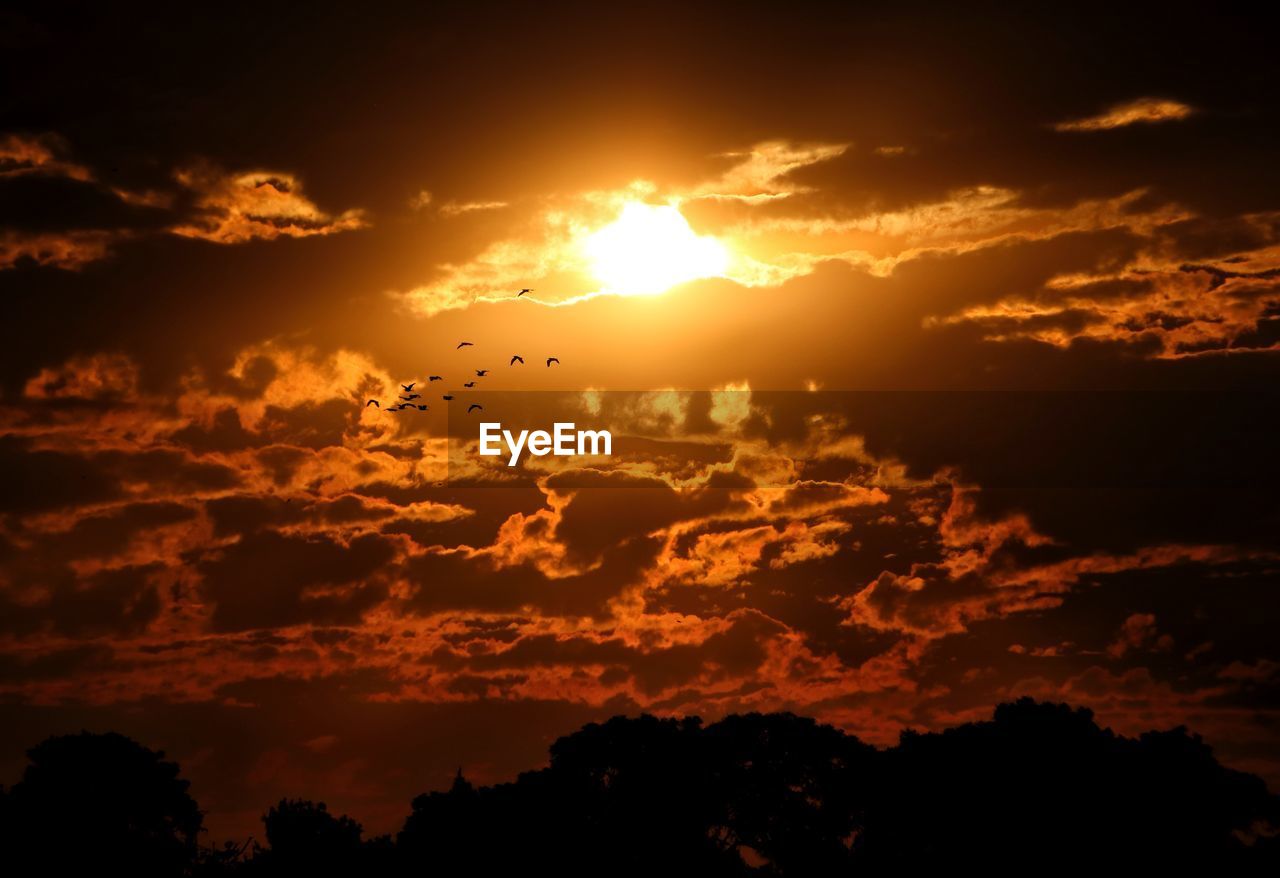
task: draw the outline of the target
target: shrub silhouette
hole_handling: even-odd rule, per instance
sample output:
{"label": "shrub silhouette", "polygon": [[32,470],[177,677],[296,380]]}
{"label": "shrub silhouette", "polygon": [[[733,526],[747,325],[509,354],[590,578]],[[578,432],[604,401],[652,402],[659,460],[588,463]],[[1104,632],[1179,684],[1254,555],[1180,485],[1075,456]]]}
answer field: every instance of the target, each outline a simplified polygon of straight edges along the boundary
{"label": "shrub silhouette", "polygon": [[1090,711],[1023,700],[997,708],[993,718],[934,733],[903,733],[899,745],[879,751],[838,730],[792,714],[738,714],[706,726],[698,719],[614,718],[558,739],[551,747],[549,765],[503,784],[476,788],[459,770],[449,790],[418,795],[398,837],[363,840],[361,824],[310,801],[284,799],[265,814],[266,843],[245,859],[234,848],[193,857],[200,816],[173,764],[119,735],[54,737],[30,751],[32,762],[21,782],[0,797],[0,814],[10,859],[30,851],[24,874],[72,874],[119,870],[128,875],[439,876],[503,874],[765,876],[902,875],[943,868],[1001,875],[1126,868],[1150,872],[1275,875],[1280,861],[1280,801],[1254,776],[1222,767],[1202,741],[1182,728],[1127,738],[1098,727]]}

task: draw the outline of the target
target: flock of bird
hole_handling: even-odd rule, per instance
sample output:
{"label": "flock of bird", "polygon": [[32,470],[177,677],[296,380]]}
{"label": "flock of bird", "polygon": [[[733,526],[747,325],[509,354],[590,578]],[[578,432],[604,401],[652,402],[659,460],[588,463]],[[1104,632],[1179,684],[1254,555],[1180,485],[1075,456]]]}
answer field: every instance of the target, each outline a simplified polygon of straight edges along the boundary
{"label": "flock of bird", "polygon": [[[406,409],[424,412],[429,410],[429,404],[416,402],[424,397],[420,393],[414,392],[414,388],[420,382],[413,382],[401,385],[402,391],[396,404],[383,407],[377,398],[367,400],[365,407],[373,406],[387,412],[396,413]],[[518,354],[510,357],[509,366],[524,365],[526,360]],[[474,369],[476,378],[483,378],[489,374],[490,369]],[[483,410],[483,406],[478,403],[471,403],[467,409],[467,413]],[[546,367],[561,363],[557,357],[546,357]],[[475,346],[471,341],[460,341],[455,350]],[[445,379],[439,375],[428,375],[428,384]],[[455,397],[450,394],[442,394],[442,400],[449,403]],[[474,379],[463,384],[468,389],[475,387],[477,383]],[[519,297],[533,289],[522,289],[515,295]]]}

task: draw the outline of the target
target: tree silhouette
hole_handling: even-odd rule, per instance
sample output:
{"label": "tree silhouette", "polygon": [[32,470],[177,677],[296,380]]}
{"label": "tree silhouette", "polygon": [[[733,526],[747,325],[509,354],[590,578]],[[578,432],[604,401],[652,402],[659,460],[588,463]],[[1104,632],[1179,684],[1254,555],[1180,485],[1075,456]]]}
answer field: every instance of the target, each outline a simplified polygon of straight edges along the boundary
{"label": "tree silhouette", "polygon": [[621,874],[650,875],[680,862],[691,873],[732,874],[741,870],[743,864],[724,828],[729,818],[728,803],[721,794],[714,762],[699,719],[667,720],[644,715],[632,721],[618,716],[602,724],[591,724],[553,744],[546,782],[565,821],[565,834],[558,837],[557,850],[581,851],[579,873],[589,873],[594,863],[607,862]]}
{"label": "tree silhouette", "polygon": [[282,799],[277,805],[269,809],[263,818],[268,846],[257,850],[253,859],[254,870],[273,875],[301,876],[359,874],[363,849],[361,824],[346,815],[335,816],[329,812],[324,802]]}
{"label": "tree silhouette", "polygon": [[729,803],[726,828],[733,843],[746,859],[770,864],[767,871],[799,875],[848,873],[852,863],[852,842],[869,804],[866,789],[878,766],[875,749],[835,729],[792,714],[763,714],[734,715],[707,728],[707,752],[715,771],[714,786],[719,796]]}
{"label": "tree silhouette", "polygon": [[513,783],[475,789],[459,776],[449,792],[419,796],[397,842],[411,872],[437,867],[443,875],[550,868],[562,875],[684,873],[707,875],[877,875],[960,867],[999,873],[1092,868],[1118,863],[1251,871],[1275,865],[1276,845],[1266,840],[1249,846],[1241,838],[1280,819],[1277,802],[1259,778],[1219,766],[1204,742],[1181,729],[1129,739],[1098,727],[1089,711],[1025,700],[999,707],[992,721],[971,723],[940,733],[904,733],[899,746],[879,751],[829,726],[788,714],[731,716],[705,728],[698,719],[667,720],[646,716],[591,724],[553,744],[549,768],[523,774]]}
{"label": "tree silhouette", "polygon": [[202,816],[176,763],[163,761],[163,753],[152,751],[119,734],[81,734],[51,737],[27,752],[29,763],[20,782],[4,798],[4,849],[16,875],[83,875],[115,872],[145,878],[183,875],[195,859]]}
{"label": "tree silhouette", "polygon": [[311,801],[283,799],[264,815],[266,843],[244,858],[242,845],[194,853],[201,817],[173,763],[117,734],[52,738],[30,751],[31,765],[13,790],[0,790],[0,817],[7,859],[21,876],[116,872],[144,876],[456,876],[551,873],[563,876],[694,874],[707,878],[747,876],[903,875],[935,870],[1012,874],[1118,869],[1150,872],[1275,875],[1280,864],[1280,802],[1257,777],[1222,767],[1201,739],[1181,728],[1129,738],[1099,727],[1090,711],[1025,699],[998,707],[993,718],[934,733],[904,732],[898,745],[880,751],[838,730],[792,714],[738,714],[706,726],[697,718],[618,717],[584,727],[552,744],[549,765],[504,784],[476,787],[459,770],[448,790],[418,795],[398,837],[363,840],[361,824]]}
{"label": "tree silhouette", "polygon": [[1238,867],[1260,851],[1247,849],[1236,835],[1258,821],[1276,821],[1277,802],[1259,778],[1221,767],[1203,742],[1182,728],[1129,740],[1097,726],[1091,711],[1058,704],[1039,704],[1026,698],[997,708],[993,721],[967,724],[936,734],[904,733],[898,746],[884,752],[884,767],[858,848],[860,862],[872,872],[914,871],[968,864],[1004,872],[1032,869],[1096,869],[1100,864],[1148,870]]}
{"label": "tree silhouette", "polygon": [[563,875],[601,874],[650,875],[680,862],[681,868],[714,875],[735,874],[744,868],[740,857],[712,827],[724,825],[724,803],[718,800],[696,731],[700,720],[665,720],[644,716],[633,720],[617,717],[558,740],[552,747],[549,768],[520,775],[516,782],[476,790],[459,774],[449,792],[418,796],[397,844],[411,870],[435,867],[448,876],[470,869],[486,874],[523,869],[534,863]]}
{"label": "tree silhouette", "polygon": [[[493,839],[501,836],[501,827],[487,825],[478,793],[459,769],[448,792],[432,792],[416,797],[412,803],[412,810],[397,840],[400,857],[407,863],[427,867],[443,875],[456,874],[467,868],[468,863],[486,855],[490,858],[503,858],[501,851],[494,850]],[[509,837],[502,840],[504,846],[510,842]]]}

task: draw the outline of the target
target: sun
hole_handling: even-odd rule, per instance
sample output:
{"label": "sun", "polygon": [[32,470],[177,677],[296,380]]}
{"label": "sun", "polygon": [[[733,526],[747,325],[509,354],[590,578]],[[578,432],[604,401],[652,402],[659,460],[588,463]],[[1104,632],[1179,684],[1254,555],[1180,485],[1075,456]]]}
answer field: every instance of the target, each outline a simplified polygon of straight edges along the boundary
{"label": "sun", "polygon": [[729,252],[723,244],[712,237],[698,236],[675,206],[629,202],[624,206],[618,219],[589,236],[583,244],[594,275],[601,283],[603,292],[627,295],[648,295],[661,293],[677,284],[701,278],[722,276],[728,268]]}

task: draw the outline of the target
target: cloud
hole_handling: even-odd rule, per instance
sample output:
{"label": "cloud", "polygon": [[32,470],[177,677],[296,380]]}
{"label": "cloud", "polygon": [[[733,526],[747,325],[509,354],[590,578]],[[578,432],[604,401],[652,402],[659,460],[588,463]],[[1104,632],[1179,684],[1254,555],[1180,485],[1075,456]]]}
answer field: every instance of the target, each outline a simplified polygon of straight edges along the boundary
{"label": "cloud", "polygon": [[395,556],[391,541],[374,535],[359,536],[344,544],[324,537],[294,538],[270,532],[248,534],[230,546],[207,553],[195,566],[202,576],[201,593],[214,604],[210,621],[215,631],[238,631],[261,628],[279,628],[303,623],[347,625],[359,623],[363,613],[387,596],[387,584],[375,573]]}
{"label": "cloud", "polygon": [[1232,662],[1220,671],[1218,675],[1222,679],[1261,683],[1267,682],[1280,674],[1280,662],[1268,659],[1261,659],[1253,664],[1237,661]]}
{"label": "cloud", "polygon": [[717,178],[700,184],[687,193],[689,198],[729,199],[751,203],[786,197],[808,189],[789,178],[793,172],[805,167],[836,158],[849,149],[850,144],[798,144],[782,141],[770,141],[757,144],[745,151],[724,153],[721,157],[732,161],[732,166]]}
{"label": "cloud", "polygon": [[1130,615],[1123,623],[1116,639],[1107,648],[1107,654],[1115,658],[1121,658],[1129,651],[1146,647],[1157,635],[1155,615],[1148,613]]}
{"label": "cloud", "polygon": [[358,209],[349,209],[337,215],[331,215],[321,210],[303,194],[300,181],[291,174],[265,171],[226,173],[209,166],[198,166],[178,171],[175,175],[177,182],[195,195],[193,215],[170,229],[175,235],[197,238],[222,244],[235,244],[257,239],[295,238],[331,234],[363,228],[368,224],[364,212]]}
{"label": "cloud", "polygon": [[52,132],[36,136],[11,133],[0,138],[0,183],[9,199],[24,208],[13,218],[0,218],[0,271],[27,262],[71,271],[108,257],[121,242],[145,240],[162,232],[227,244],[331,234],[368,227],[366,212],[352,208],[335,215],[323,211],[302,193],[301,183],[294,174],[259,171],[228,173],[206,163],[183,167],[157,189],[114,184],[91,167],[71,160],[68,142]]}
{"label": "cloud", "polygon": [[92,174],[86,167],[72,162],[66,158],[67,148],[65,141],[55,135],[46,133],[38,136],[10,134],[0,138],[0,178],[27,175],[40,175],[57,176],[82,181],[92,181]]}
{"label": "cloud", "polygon": [[498,210],[510,206],[506,201],[476,201],[460,202],[450,201],[441,205],[439,210],[442,215],[449,217],[480,211]]}
{"label": "cloud", "polygon": [[9,230],[0,230],[0,270],[12,268],[24,260],[28,260],[38,265],[74,270],[105,258],[110,254],[112,246],[121,236],[107,231],[91,230],[30,234]]}
{"label": "cloud", "polygon": [[[430,317],[445,311],[463,309],[480,302],[501,301],[513,291],[536,282],[546,288],[567,288],[568,292],[544,293],[530,300],[561,304],[584,301],[600,287],[591,272],[591,258],[585,246],[590,235],[614,220],[629,202],[655,203],[680,209],[685,202],[729,200],[751,204],[762,199],[783,198],[806,189],[788,178],[792,171],[842,155],[847,145],[796,145],[784,142],[764,142],[744,151],[723,154],[732,164],[720,177],[662,193],[652,181],[639,179],[617,189],[547,197],[525,208],[533,214],[510,231],[517,233],[491,243],[465,263],[446,263],[438,266],[439,279],[394,295],[419,317]],[[446,202],[439,211],[446,216],[512,206],[505,201]],[[731,265],[725,276],[747,283],[756,282],[762,273],[746,259],[738,268]]]}
{"label": "cloud", "polygon": [[1194,112],[1193,108],[1177,100],[1146,97],[1114,105],[1099,115],[1056,123],[1052,126],[1056,131],[1069,132],[1087,132],[1107,130],[1137,124],[1148,124],[1185,119]]}
{"label": "cloud", "polygon": [[[848,145],[809,146],[767,141],[744,152],[726,154],[734,163],[719,175],[690,185],[661,188],[651,181],[637,180],[625,187],[549,197],[521,206],[525,213],[467,259],[438,264],[436,279],[391,295],[412,313],[426,317],[510,298],[506,291],[533,285],[540,291],[530,302],[570,306],[587,302],[598,287],[584,243],[630,202],[669,204],[679,208],[699,234],[721,241],[731,254],[723,276],[745,287],[767,288],[813,274],[825,265],[840,261],[878,277],[892,277],[899,268],[926,261],[1090,233],[1124,232],[1150,241],[1150,251],[1125,268],[1134,275],[1156,270],[1178,271],[1157,253],[1161,236],[1178,224],[1194,220],[1196,214],[1179,204],[1151,198],[1149,189],[1140,186],[1060,203],[1040,203],[1023,188],[985,183],[956,187],[899,205],[841,202],[843,164],[852,161]],[[1064,343],[1087,334],[1097,324],[1114,324],[1122,319],[1071,322],[1074,313],[1057,302],[1037,326],[987,334],[992,341],[1031,337]],[[973,317],[1004,316],[998,304],[992,316],[978,309],[967,315],[925,315],[940,323]]]}
{"label": "cloud", "polygon": [[[1280,236],[1275,215],[1249,217],[1220,232],[1224,244],[1207,259],[1190,264],[1173,242],[1193,221],[1184,220],[1158,228],[1135,258],[1108,271],[1064,273],[1049,279],[1038,289],[927,320],[930,327],[969,325],[980,330],[985,341],[1006,342],[1028,339],[1065,349],[1084,340],[1156,344],[1158,356],[1173,358],[1222,352],[1271,349],[1276,343],[1271,331],[1276,298],[1280,287]],[[1196,223],[1208,239],[1216,224]]]}
{"label": "cloud", "polygon": [[23,394],[31,399],[75,399],[88,400],[106,398],[122,398],[136,396],[138,387],[138,372],[136,364],[124,354],[99,354],[95,355],[75,357],[58,367],[43,369],[28,381]]}

